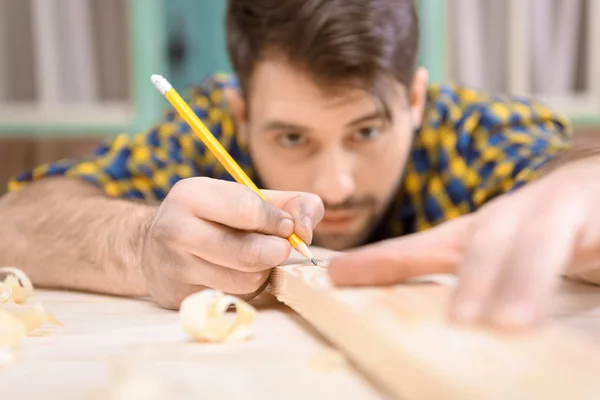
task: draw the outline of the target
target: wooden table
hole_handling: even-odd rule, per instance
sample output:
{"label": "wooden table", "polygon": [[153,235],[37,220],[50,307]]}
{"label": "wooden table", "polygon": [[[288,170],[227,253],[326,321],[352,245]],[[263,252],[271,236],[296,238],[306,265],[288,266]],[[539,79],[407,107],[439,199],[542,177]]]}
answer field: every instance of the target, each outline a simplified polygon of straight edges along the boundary
{"label": "wooden table", "polygon": [[[378,391],[350,366],[344,365],[329,371],[323,371],[311,366],[311,357],[317,356],[329,347],[324,339],[296,314],[266,293],[253,302],[258,311],[255,336],[246,342],[227,344],[201,344],[190,341],[180,328],[177,313],[160,308],[150,301],[127,299],[77,293],[38,290],[37,294],[45,308],[65,324],[65,329],[47,327],[40,335],[26,338],[21,344],[14,363],[0,370],[0,396],[1,400],[58,398],[63,399],[152,398],[235,399],[247,398],[272,399],[341,398],[348,399],[382,399]],[[109,391],[115,392],[127,373],[130,381],[141,379],[145,388],[156,390],[156,395],[126,397],[108,396]]]}
{"label": "wooden table", "polygon": [[[65,324],[65,329],[48,327],[38,335],[26,338],[21,344],[14,363],[0,370],[0,399],[44,399],[157,398],[232,399],[246,398],[269,399],[304,399],[308,398],[379,399],[384,397],[375,387],[349,365],[329,371],[322,371],[311,366],[311,358],[328,347],[327,342],[296,314],[265,294],[252,303],[259,309],[255,336],[246,342],[222,345],[192,343],[178,326],[178,313],[161,309],[149,300],[135,300],[77,293],[37,290],[38,296],[46,308]],[[591,336],[600,344],[600,287],[565,282],[552,302],[549,312],[555,322]],[[133,382],[139,379],[146,390],[157,390],[155,395],[129,397],[113,395],[122,380]]]}

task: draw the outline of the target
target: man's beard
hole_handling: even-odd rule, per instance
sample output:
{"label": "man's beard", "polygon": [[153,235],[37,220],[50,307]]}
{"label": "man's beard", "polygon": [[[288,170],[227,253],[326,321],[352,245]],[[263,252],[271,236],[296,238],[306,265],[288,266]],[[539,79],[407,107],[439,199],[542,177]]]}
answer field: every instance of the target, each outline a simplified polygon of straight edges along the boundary
{"label": "man's beard", "polygon": [[314,237],[313,244],[317,246],[324,247],[334,250],[345,250],[363,244],[375,229],[381,217],[377,211],[377,199],[372,196],[365,196],[358,198],[354,197],[347,200],[342,203],[333,205],[325,202],[325,212],[329,211],[338,212],[347,212],[368,210],[369,214],[367,221],[359,232],[339,233],[332,233],[320,234],[317,226]]}
{"label": "man's beard", "polygon": [[324,234],[322,235],[315,231],[314,238],[312,244],[316,246],[338,251],[347,250],[363,245],[378,225],[378,223],[381,217],[377,216],[376,214],[372,214],[365,226],[360,232],[351,234],[335,233]]}

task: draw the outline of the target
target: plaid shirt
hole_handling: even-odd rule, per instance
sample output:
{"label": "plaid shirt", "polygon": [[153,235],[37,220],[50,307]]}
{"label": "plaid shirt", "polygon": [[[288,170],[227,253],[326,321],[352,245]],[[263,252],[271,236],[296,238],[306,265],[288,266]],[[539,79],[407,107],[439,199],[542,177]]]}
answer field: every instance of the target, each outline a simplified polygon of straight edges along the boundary
{"label": "plaid shirt", "polygon": [[[469,89],[447,85],[429,87],[426,111],[422,125],[415,135],[409,160],[399,189],[380,226],[369,242],[424,230],[456,217],[473,211],[497,195],[512,191],[537,177],[544,166],[561,151],[570,147],[571,129],[567,120],[535,101],[507,96],[489,96]],[[9,183],[9,190],[17,190],[32,181],[45,177],[61,175],[85,180],[103,189],[109,197],[162,200],[177,181],[194,176],[204,176],[227,180],[233,180],[174,110],[169,111],[162,121],[147,131],[132,135],[123,134],[101,144],[94,153],[81,159],[67,159],[43,165],[13,178]],[[258,180],[249,154],[237,139],[234,124],[223,95],[224,88],[236,85],[235,77],[216,73],[190,92],[189,105],[253,180]]]}

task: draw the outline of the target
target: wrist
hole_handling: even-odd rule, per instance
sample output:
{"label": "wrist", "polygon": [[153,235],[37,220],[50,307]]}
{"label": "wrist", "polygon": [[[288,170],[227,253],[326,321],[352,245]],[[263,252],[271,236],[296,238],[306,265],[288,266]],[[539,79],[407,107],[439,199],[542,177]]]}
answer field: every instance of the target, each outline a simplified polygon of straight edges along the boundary
{"label": "wrist", "polygon": [[125,216],[123,226],[127,228],[122,231],[125,235],[115,232],[117,237],[116,241],[121,243],[121,246],[116,246],[118,250],[119,263],[124,274],[122,277],[124,287],[131,288],[135,295],[147,295],[147,291],[143,269],[144,256],[143,256],[146,239],[158,206],[140,203],[134,203],[128,202],[124,210]]}

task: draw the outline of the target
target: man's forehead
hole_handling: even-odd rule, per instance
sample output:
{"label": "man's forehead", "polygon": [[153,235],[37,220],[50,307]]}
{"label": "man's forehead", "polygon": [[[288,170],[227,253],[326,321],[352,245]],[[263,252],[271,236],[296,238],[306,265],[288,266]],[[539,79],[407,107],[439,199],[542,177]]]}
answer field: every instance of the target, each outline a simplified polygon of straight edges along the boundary
{"label": "man's forehead", "polygon": [[[376,112],[383,105],[373,94],[359,88],[340,85],[336,87],[319,85],[314,79],[302,70],[278,58],[274,58],[258,63],[251,80],[250,92],[247,98],[251,116],[262,118],[281,118],[288,115],[302,118],[305,113],[308,118],[315,118],[315,115],[326,115],[330,118],[335,118],[337,114],[342,118]],[[402,85],[398,85],[399,99],[404,98]]]}

